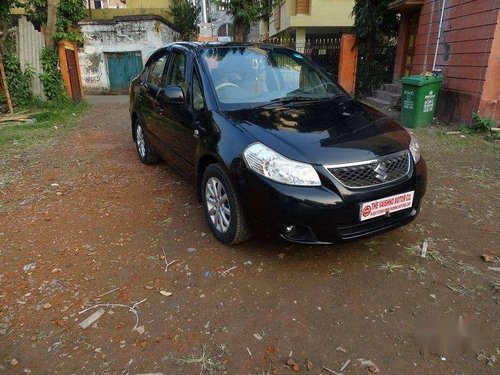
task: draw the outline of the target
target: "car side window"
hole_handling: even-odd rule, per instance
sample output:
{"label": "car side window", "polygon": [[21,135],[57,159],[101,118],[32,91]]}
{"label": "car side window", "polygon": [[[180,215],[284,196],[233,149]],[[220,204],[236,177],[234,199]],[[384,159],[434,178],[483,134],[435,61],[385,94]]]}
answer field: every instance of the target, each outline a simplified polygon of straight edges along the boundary
{"label": "car side window", "polygon": [[193,96],[193,108],[195,111],[199,111],[205,108],[205,102],[201,85],[199,77],[195,69],[193,72],[193,84],[192,88]]}
{"label": "car side window", "polygon": [[167,59],[167,55],[163,55],[158,59],[154,61],[150,64],[150,71],[148,79],[148,83],[152,85],[157,87],[161,85],[164,70]]}
{"label": "car side window", "polygon": [[188,84],[187,85],[186,72],[187,58],[185,54],[181,52],[175,52],[172,57],[170,65],[169,70],[165,84],[166,86],[173,85],[180,86],[186,96]]}

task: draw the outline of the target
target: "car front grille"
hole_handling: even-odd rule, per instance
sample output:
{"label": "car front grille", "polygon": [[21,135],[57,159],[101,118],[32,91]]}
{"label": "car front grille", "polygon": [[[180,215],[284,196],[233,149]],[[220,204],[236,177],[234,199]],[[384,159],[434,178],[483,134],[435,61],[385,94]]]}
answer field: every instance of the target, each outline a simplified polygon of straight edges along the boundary
{"label": "car front grille", "polygon": [[410,170],[410,160],[409,151],[405,150],[397,153],[382,157],[378,159],[364,162],[337,165],[325,166],[330,173],[345,186],[349,188],[362,188],[379,185],[396,181],[406,176]]}

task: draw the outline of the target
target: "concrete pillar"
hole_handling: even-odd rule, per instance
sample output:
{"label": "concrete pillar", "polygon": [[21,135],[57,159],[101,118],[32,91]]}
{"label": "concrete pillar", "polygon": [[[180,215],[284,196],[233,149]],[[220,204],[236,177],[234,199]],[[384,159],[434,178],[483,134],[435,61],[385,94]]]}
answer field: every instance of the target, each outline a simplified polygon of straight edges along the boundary
{"label": "concrete pillar", "polygon": [[299,27],[301,28],[296,28],[296,38],[295,49],[300,52],[303,52],[305,48],[306,40],[306,29],[303,27]]}
{"label": "concrete pillar", "polygon": [[338,82],[346,91],[352,95],[355,93],[356,75],[358,51],[356,44],[356,39],[354,35],[350,34],[343,34],[341,38],[340,47],[340,52],[338,78]]}

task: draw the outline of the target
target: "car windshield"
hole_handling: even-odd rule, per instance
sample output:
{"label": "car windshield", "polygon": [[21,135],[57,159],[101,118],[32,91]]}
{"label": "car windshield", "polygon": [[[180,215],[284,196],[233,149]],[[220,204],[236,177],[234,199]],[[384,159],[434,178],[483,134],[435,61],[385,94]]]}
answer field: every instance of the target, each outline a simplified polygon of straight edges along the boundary
{"label": "car windshield", "polygon": [[307,60],[299,53],[289,49],[281,48],[268,48],[256,46],[218,46],[202,50],[202,57],[207,67],[220,103],[227,108],[234,108],[249,107],[277,102],[327,100],[343,94],[342,90],[334,83],[332,79]]}

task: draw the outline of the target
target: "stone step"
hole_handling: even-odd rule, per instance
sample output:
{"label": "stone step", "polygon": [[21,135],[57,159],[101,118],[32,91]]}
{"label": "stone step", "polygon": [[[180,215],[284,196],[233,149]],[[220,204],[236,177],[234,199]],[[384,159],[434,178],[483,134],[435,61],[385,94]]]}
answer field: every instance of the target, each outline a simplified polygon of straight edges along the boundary
{"label": "stone step", "polygon": [[393,105],[397,104],[398,100],[402,96],[399,94],[384,90],[375,90],[375,97],[386,101],[392,104]]}
{"label": "stone step", "polygon": [[400,112],[396,110],[394,110],[392,105],[388,102],[382,99],[381,99],[374,97],[366,97],[360,100],[360,101],[372,107],[373,107],[387,116],[396,119],[398,122],[400,119]]}
{"label": "stone step", "polygon": [[388,109],[392,107],[392,104],[389,102],[385,100],[375,97],[365,97],[364,100],[365,103],[376,108],[381,108]]}
{"label": "stone step", "polygon": [[402,91],[402,87],[401,83],[393,82],[395,83],[385,84],[384,85],[384,89],[387,91],[397,94],[401,95]]}

